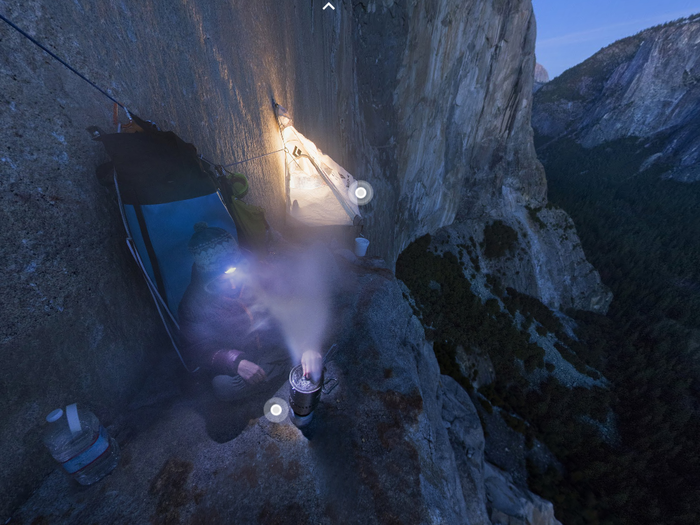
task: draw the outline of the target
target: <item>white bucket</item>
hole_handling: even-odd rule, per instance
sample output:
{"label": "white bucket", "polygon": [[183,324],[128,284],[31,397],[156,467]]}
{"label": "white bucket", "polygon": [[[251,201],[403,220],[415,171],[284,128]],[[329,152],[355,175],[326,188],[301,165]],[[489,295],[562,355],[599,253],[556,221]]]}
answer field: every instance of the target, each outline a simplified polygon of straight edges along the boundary
{"label": "white bucket", "polygon": [[364,238],[358,237],[360,238],[355,238],[355,249],[354,251],[356,256],[361,257],[365,256],[369,245],[370,241]]}

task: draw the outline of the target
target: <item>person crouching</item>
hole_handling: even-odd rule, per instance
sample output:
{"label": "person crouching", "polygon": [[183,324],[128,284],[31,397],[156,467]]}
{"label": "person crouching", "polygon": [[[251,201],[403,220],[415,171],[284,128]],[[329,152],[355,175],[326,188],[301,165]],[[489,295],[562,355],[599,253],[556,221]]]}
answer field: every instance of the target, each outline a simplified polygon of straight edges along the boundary
{"label": "person crouching", "polygon": [[244,256],[233,236],[222,228],[210,227],[202,221],[194,226],[195,232],[187,246],[194,258],[191,280],[178,309],[184,351],[190,360],[212,375],[212,385],[216,396],[221,400],[232,401],[260,392],[265,383],[287,374],[290,368],[290,359],[281,333],[274,320],[257,305],[249,283],[255,278],[255,266],[264,263],[254,262]]}

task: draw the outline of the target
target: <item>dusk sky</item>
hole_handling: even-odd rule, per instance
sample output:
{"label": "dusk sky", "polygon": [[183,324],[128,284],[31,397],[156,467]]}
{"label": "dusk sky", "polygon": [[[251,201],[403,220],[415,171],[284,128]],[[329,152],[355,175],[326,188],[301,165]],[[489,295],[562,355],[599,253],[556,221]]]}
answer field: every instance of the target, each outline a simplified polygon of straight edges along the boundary
{"label": "dusk sky", "polygon": [[700,0],[626,0],[590,0],[578,2],[563,2],[559,0],[533,0],[537,24],[537,60],[548,70],[551,79],[557,76],[565,70],[583,61],[602,48],[615,41],[652,26],[700,12]]}

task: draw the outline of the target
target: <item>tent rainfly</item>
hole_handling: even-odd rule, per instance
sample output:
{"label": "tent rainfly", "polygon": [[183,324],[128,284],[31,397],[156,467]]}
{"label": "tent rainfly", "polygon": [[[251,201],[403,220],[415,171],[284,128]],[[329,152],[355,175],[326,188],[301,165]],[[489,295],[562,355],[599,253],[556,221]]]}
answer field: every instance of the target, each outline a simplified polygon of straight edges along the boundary
{"label": "tent rainfly", "polygon": [[318,148],[291,125],[291,118],[283,107],[276,105],[275,107],[284,145],[287,174],[286,188],[288,200],[287,204],[289,216],[308,226],[346,225],[351,226],[361,220],[357,199],[352,190],[356,185],[353,176],[329,157],[321,152]]}

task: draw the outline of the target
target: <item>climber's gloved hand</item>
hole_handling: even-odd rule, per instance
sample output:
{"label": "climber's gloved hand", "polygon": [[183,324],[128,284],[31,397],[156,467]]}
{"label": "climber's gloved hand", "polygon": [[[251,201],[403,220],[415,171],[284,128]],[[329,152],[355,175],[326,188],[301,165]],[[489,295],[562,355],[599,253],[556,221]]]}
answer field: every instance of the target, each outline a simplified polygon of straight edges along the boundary
{"label": "climber's gloved hand", "polygon": [[238,374],[247,382],[254,385],[265,381],[267,378],[266,374],[263,369],[253,362],[242,359],[238,365]]}
{"label": "climber's gloved hand", "polygon": [[322,361],[322,357],[319,352],[311,350],[307,350],[302,355],[301,361],[303,372],[305,378],[310,378],[315,382],[319,381],[321,375]]}

